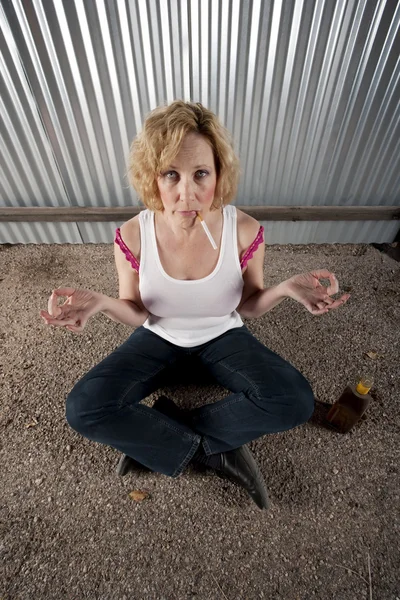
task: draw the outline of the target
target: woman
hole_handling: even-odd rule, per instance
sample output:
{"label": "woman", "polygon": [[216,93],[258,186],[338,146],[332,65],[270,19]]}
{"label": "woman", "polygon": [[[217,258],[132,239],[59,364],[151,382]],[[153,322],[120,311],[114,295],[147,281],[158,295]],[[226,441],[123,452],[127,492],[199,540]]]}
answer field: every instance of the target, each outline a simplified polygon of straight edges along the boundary
{"label": "woman", "polygon": [[[132,144],[129,169],[130,179],[147,209],[125,223],[117,230],[114,248],[119,281],[119,299],[88,290],[62,288],[54,290],[49,300],[48,311],[40,311],[45,323],[80,333],[89,318],[100,311],[113,320],[136,328],[128,340],[92,369],[77,383],[67,398],[66,416],[70,426],[87,438],[110,445],[124,454],[123,469],[133,459],[152,470],[173,477],[179,476],[190,462],[202,464],[243,486],[260,508],[267,508],[266,484],[246,443],[265,434],[287,430],[307,421],[313,412],[313,394],[307,381],[297,370],[258,341],[243,324],[241,317],[259,317],[288,297],[300,302],[314,315],[321,315],[343,304],[350,295],[334,300],[330,297],[338,291],[338,282],[333,274],[324,270],[297,275],[269,289],[263,286],[264,245],[262,228],[257,221],[229,204],[236,194],[239,166],[228,133],[213,113],[199,104],[177,101],[168,106],[154,110],[145,121],[143,131]],[[184,359],[199,361],[229,393],[223,400],[188,411],[179,411],[172,401],[162,398],[151,408],[139,402],[160,387],[164,374]],[[330,278],[329,288],[322,286],[318,278]],[[57,306],[58,296],[68,297],[63,305]]]}

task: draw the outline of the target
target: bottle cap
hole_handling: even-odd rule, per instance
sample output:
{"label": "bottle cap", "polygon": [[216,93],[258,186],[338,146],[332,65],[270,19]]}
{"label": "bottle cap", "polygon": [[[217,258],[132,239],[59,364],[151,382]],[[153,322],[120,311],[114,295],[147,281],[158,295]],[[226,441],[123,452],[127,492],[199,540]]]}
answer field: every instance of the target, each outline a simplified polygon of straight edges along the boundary
{"label": "bottle cap", "polygon": [[368,393],[372,387],[373,383],[373,377],[370,375],[363,375],[359,380],[356,387],[356,391],[361,394],[364,395]]}

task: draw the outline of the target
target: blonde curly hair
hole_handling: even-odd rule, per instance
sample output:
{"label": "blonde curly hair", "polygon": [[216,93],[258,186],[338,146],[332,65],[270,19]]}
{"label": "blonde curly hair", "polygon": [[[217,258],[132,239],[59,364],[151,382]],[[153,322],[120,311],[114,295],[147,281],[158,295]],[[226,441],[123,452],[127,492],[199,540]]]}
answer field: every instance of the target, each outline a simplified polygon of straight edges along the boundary
{"label": "blonde curly hair", "polygon": [[212,208],[218,208],[231,202],[236,194],[240,171],[239,161],[234,151],[231,137],[228,131],[220,122],[215,114],[200,103],[194,103],[177,100],[168,105],[156,108],[146,118],[142,132],[136,136],[131,145],[127,175],[130,182],[147,208],[154,211],[163,209],[158,187],[157,179],[161,171],[171,163],[178,153],[183,140],[186,134],[194,132],[201,134],[207,139],[213,151],[217,177],[217,181]]}

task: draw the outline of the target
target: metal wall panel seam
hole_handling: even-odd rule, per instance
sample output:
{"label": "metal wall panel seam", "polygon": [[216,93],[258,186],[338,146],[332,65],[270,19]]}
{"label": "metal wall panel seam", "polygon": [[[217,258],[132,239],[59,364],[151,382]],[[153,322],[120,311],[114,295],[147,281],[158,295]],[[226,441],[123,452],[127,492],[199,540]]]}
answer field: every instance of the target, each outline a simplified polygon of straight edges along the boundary
{"label": "metal wall panel seam", "polygon": [[323,13],[324,0],[317,0],[314,10],[304,62],[294,114],[292,127],[288,141],[288,153],[283,167],[283,171],[286,175],[282,183],[281,190],[281,194],[289,205],[295,203],[294,198],[295,182],[296,182],[299,166],[299,161],[297,158],[301,138],[300,134],[301,128],[305,118],[306,104],[307,96],[312,74],[312,68],[320,31]]}
{"label": "metal wall panel seam", "polygon": [[[65,112],[72,135],[73,140],[79,161],[79,164],[83,177],[82,183],[78,184],[74,169],[62,131],[49,89],[43,75],[40,79],[44,89],[46,89],[46,101],[47,107],[52,116],[56,116],[56,128],[61,150],[65,161],[64,152],[67,156],[67,161],[68,175],[73,183],[74,191],[76,195],[76,200],[79,205],[82,195],[82,185],[85,186],[88,192],[88,198],[95,204],[95,191],[91,179],[85,153],[80,139],[79,130],[76,123],[65,82],[43,8],[41,0],[33,0],[34,7],[47,52],[49,56],[58,90],[62,99]],[[37,75],[42,72],[42,67],[39,61],[35,66]],[[18,16],[23,18],[25,24],[25,17],[20,10]]]}
{"label": "metal wall panel seam", "polygon": [[229,4],[228,0],[222,0],[220,28],[220,71],[219,78],[220,84],[218,92],[218,115],[224,125],[226,126],[226,95],[221,92],[226,90],[228,78],[228,58],[229,36]]}
{"label": "metal wall panel seam", "polygon": [[166,76],[165,71],[162,54],[162,48],[160,42],[161,38],[160,27],[160,19],[159,6],[161,5],[153,0],[148,0],[149,29],[151,34],[150,41],[152,49],[152,55],[154,66],[153,74],[154,72],[155,85],[157,100],[157,104],[164,104],[166,100],[165,81]]}
{"label": "metal wall panel seam", "polygon": [[19,191],[21,190],[24,202],[28,205],[32,205],[32,192],[35,199],[40,198],[41,192],[33,173],[14,126],[0,95],[0,114],[2,114],[3,120],[15,148],[17,156],[23,171],[27,176],[27,182],[30,187],[30,190],[27,189],[19,174],[18,166],[11,156],[6,146],[3,136],[0,137],[0,147],[2,150],[4,164],[11,175],[13,180]]}
{"label": "metal wall panel seam", "polygon": [[207,108],[209,105],[209,75],[210,77],[209,61],[209,0],[203,0],[200,4],[200,16],[199,20],[200,32],[200,79],[201,83],[200,100]]}
{"label": "metal wall panel seam", "polygon": [[[229,129],[234,141],[234,146],[240,149],[242,141],[242,136],[243,105],[244,97],[245,85],[248,67],[248,49],[251,32],[249,31],[248,18],[251,11],[251,7],[247,7],[243,1],[239,6],[235,52],[234,56],[230,55],[230,64],[234,66],[234,81],[231,120],[232,125]],[[242,7],[249,8],[246,10]]]}
{"label": "metal wall panel seam", "polygon": [[[260,175],[253,188],[252,198],[255,205],[256,205],[265,188],[266,179],[269,174],[264,171],[265,155],[267,151],[266,142],[270,120],[270,108],[274,78],[276,57],[280,24],[282,9],[282,0],[277,0],[273,5],[273,10],[270,28],[270,33],[265,78],[262,96],[260,125],[256,142],[256,145],[259,150],[259,158],[255,160],[252,175],[252,179],[254,182],[254,173],[259,173]],[[275,199],[269,199],[272,203]]]}
{"label": "metal wall panel seam", "polygon": [[220,27],[220,2],[213,2],[210,13],[210,43],[209,64],[210,81],[209,94],[209,108],[218,114],[218,100],[219,78],[220,46],[219,25]]}
{"label": "metal wall panel seam", "polygon": [[[268,196],[281,203],[287,203],[287,198],[283,194],[283,182],[287,177],[287,171],[283,168],[287,161],[287,157],[290,150],[289,142],[294,125],[293,121],[297,102],[297,97],[300,87],[300,77],[307,47],[305,42],[307,35],[307,26],[313,13],[313,3],[301,2],[301,12],[297,15],[297,9],[300,3],[296,3],[291,22],[289,42],[292,47],[288,46],[287,57],[284,68],[284,74],[281,93],[285,98],[285,106],[279,105],[276,121],[282,123],[276,127],[282,129],[279,137],[278,158],[272,150],[271,161],[274,166],[269,168],[270,175],[268,179],[274,178]],[[274,139],[274,145],[278,141]]]}
{"label": "metal wall panel seam", "polygon": [[249,113],[248,144],[247,148],[240,148],[240,155],[242,166],[243,177],[239,187],[240,201],[241,204],[256,204],[262,200],[263,192],[260,199],[255,197],[255,193],[261,173],[255,169],[255,163],[260,151],[257,141],[259,137],[259,129],[264,117],[262,112],[263,108],[263,92],[267,75],[268,50],[269,46],[272,15],[273,6],[269,3],[261,3],[260,22],[258,28],[257,47],[256,56],[254,86]]}
{"label": "metal wall panel seam", "polygon": [[114,262],[113,251],[113,247],[112,247],[115,235],[115,228],[123,224],[118,225],[113,222],[104,223],[100,222],[81,222],[80,224],[81,234],[85,244],[90,243],[105,243],[110,244],[110,258]]}
{"label": "metal wall panel seam", "polygon": [[40,84],[42,92],[46,102],[55,131],[65,155],[63,158],[68,169],[73,188],[77,195],[79,195],[79,185],[72,166],[72,160],[63,135],[61,126],[52,100],[51,95],[34,42],[24,14],[20,4],[20,0],[15,0],[13,7],[17,17],[20,26],[24,36],[24,40],[26,44]]}
{"label": "metal wall panel seam", "polygon": [[[253,2],[249,4],[244,1],[242,7],[239,18],[239,25],[237,49],[236,81],[235,90],[234,125],[233,133],[235,142],[235,148],[238,148],[242,156],[243,153],[243,145],[248,137],[249,131],[244,128],[244,116],[246,97],[246,89],[248,85],[249,69],[255,68],[255,64],[251,65],[249,61],[249,54],[253,38],[258,36],[258,28],[259,23],[255,23],[255,33],[253,27],[254,22],[253,17],[253,12],[258,6]],[[254,62],[257,63],[257,55]]]}
{"label": "metal wall panel seam", "polygon": [[248,66],[245,87],[245,92],[243,108],[242,127],[240,138],[239,150],[240,156],[247,157],[249,152],[249,145],[252,143],[251,138],[251,124],[253,113],[253,98],[255,91],[256,70],[259,35],[259,30],[261,26],[261,0],[255,0],[252,4],[252,11],[250,31],[249,49],[248,54]]}
{"label": "metal wall panel seam", "polygon": [[165,69],[166,91],[166,99],[168,104],[175,100],[174,83],[175,78],[171,53],[172,46],[170,33],[171,23],[169,12],[169,2],[164,2],[160,4],[161,20],[160,18],[161,26],[162,52],[164,60]]}
{"label": "metal wall panel seam", "polygon": [[138,11],[137,0],[133,0],[128,2],[127,8],[129,12],[130,30],[130,42],[132,46],[132,61],[134,64],[136,69],[137,83],[137,90],[140,106],[140,110],[138,115],[138,119],[140,122],[140,126],[137,130],[138,134],[142,128],[143,115],[148,113],[150,109],[150,102],[145,71],[145,59],[143,55],[144,50],[143,39],[143,33],[140,24],[140,19]]}
{"label": "metal wall panel seam", "polygon": [[189,34],[191,53],[192,93],[191,100],[195,102],[200,101],[201,94],[200,89],[201,80],[200,75],[200,46],[199,23],[198,0],[189,0],[189,19],[190,27]]}
{"label": "metal wall panel seam", "polygon": [[138,91],[138,87],[135,63],[134,62],[134,54],[130,34],[128,14],[127,14],[125,2],[118,2],[117,6],[122,38],[122,46],[126,65],[128,84],[135,125],[136,133],[140,132],[142,128],[142,117],[140,99]]}
{"label": "metal wall panel seam", "polygon": [[340,2],[335,5],[335,9],[329,32],[326,46],[318,80],[317,90],[312,105],[310,122],[308,123],[307,138],[307,144],[301,153],[300,168],[300,176],[296,183],[297,202],[307,205],[311,205],[311,200],[306,191],[306,186],[312,178],[312,171],[315,165],[316,156],[318,151],[318,143],[323,131],[325,120],[325,111],[326,105],[329,100],[327,90],[335,76],[332,72],[332,65],[334,60],[340,29],[345,13],[346,4]]}
{"label": "metal wall panel seam", "polygon": [[[42,160],[40,152],[25,114],[25,111],[18,98],[14,97],[10,93],[11,99],[14,99],[14,118],[19,121],[26,140],[21,139],[14,127],[14,123],[5,106],[0,96],[0,110],[16,156],[22,167],[23,172],[31,189],[29,193],[17,172],[15,161],[12,160],[10,155],[7,151],[7,167],[10,172],[14,172],[14,183],[21,192],[24,203],[33,206],[44,206],[43,197],[43,191],[39,186],[39,182],[31,169],[32,159],[37,163],[38,171],[47,194],[51,198],[55,196],[55,192],[52,188],[51,183],[47,175],[47,169]],[[8,90],[15,93],[12,83],[6,79]],[[12,192],[9,201],[18,205],[18,201]],[[32,152],[28,158],[26,150]],[[41,124],[39,123],[39,133],[42,129]],[[0,68],[2,59],[0,55]],[[2,138],[1,145],[5,143]],[[23,144],[24,140],[28,144]],[[67,201],[64,206],[69,204]],[[46,147],[48,143],[46,140]]]}
{"label": "metal wall panel seam", "polygon": [[[265,120],[265,132],[260,149],[260,167],[259,176],[256,181],[256,204],[258,204],[261,191],[269,198],[271,191],[268,183],[271,177],[270,162],[272,157],[273,145],[279,125],[279,111],[281,107],[280,103],[283,91],[284,79],[287,61],[287,50],[286,43],[290,44],[291,28],[295,3],[282,2],[278,7],[273,4],[266,67],[267,72],[264,86],[270,79],[269,99],[267,112],[260,118]],[[268,202],[275,203],[277,199],[271,197]],[[273,48],[272,54],[270,50],[271,44]]]}
{"label": "metal wall panel seam", "polygon": [[[360,146],[373,101],[380,83],[387,59],[397,32],[400,21],[400,4],[398,4],[397,9],[391,24],[380,55],[373,73],[367,94],[365,98],[349,148],[346,155],[346,160],[337,183],[337,193],[340,198],[343,194],[351,172],[354,171],[354,162],[360,151]],[[354,181],[354,176],[352,172],[351,177],[353,183]],[[359,203],[364,201],[359,197]]]}
{"label": "metal wall panel seam", "polygon": [[[114,101],[114,105],[118,126],[119,136],[124,156],[128,154],[130,145],[130,141],[127,134],[125,117],[122,102],[120,85],[118,77],[113,48],[104,0],[97,0],[96,5],[101,27],[101,32],[110,80],[111,86],[111,90]],[[116,191],[119,191],[120,187],[117,183]],[[116,172],[116,176],[118,176],[118,170],[115,164]],[[120,194],[121,201],[124,197]]]}
{"label": "metal wall panel seam", "polygon": [[[24,98],[30,110],[30,114],[35,125],[36,125],[37,133],[47,157],[52,171],[57,188],[54,190],[51,182],[48,176],[48,169],[44,164],[35,138],[32,132],[31,126],[27,118],[27,112],[22,103],[19,97],[10,73],[2,54],[0,54],[0,71],[2,72],[7,90],[15,106],[15,112],[21,124],[30,148],[37,150],[32,153],[38,165],[39,171],[46,191],[49,197],[56,197],[60,200],[62,205],[68,206],[69,202],[60,178],[60,174],[54,161],[54,156],[51,149],[48,138],[45,134],[42,122],[39,116],[39,111],[34,99],[24,71],[22,67],[20,56],[4,12],[0,5],[0,14],[1,26],[8,49],[12,59],[15,70],[24,93]],[[40,205],[41,193],[35,200]],[[11,194],[10,201],[12,202],[13,194]]]}
{"label": "metal wall panel seam", "polygon": [[[372,173],[376,172],[375,165],[370,165],[371,158],[381,156],[384,149],[388,146],[386,137],[391,134],[398,124],[400,117],[398,111],[399,105],[397,102],[397,110],[393,115],[386,129],[385,135],[378,146],[378,137],[382,132],[382,125],[391,103],[397,100],[399,90],[400,78],[400,55],[381,104],[372,127],[371,128],[363,150],[361,149],[358,167],[353,174],[353,179],[354,195],[359,197],[363,204],[366,202],[366,197],[370,196],[372,188],[365,185],[362,188],[362,183],[363,179],[368,180]],[[397,163],[398,159],[398,155],[392,154],[390,162]]]}
{"label": "metal wall panel seam", "polygon": [[[91,152],[96,176],[99,182],[102,195],[106,205],[110,206],[110,193],[104,173],[103,163],[86,95],[86,91],[82,81],[80,69],[63,6],[60,2],[55,2],[54,6],[62,34],[63,41],[80,107]],[[80,27],[90,69],[94,67],[94,74],[90,73],[97,103],[99,99],[96,87],[97,82],[93,51],[91,47],[91,38],[82,3],[76,0],[79,27]],[[84,179],[90,182],[92,196],[91,200],[92,206],[97,204],[98,198],[93,183],[90,168],[85,159]],[[73,121],[72,130],[76,129],[77,134],[81,144],[81,135],[78,129],[70,102],[68,88],[64,94],[69,98],[63,98],[64,103],[69,105],[70,111],[68,111]],[[77,204],[85,204],[85,200],[81,197]],[[40,19],[47,25],[44,13]],[[50,39],[50,31],[45,30]],[[81,145],[81,151],[87,155]],[[110,161],[112,166],[112,157],[108,156]],[[100,114],[103,107],[100,103]]]}
{"label": "metal wall panel seam", "polygon": [[[393,175],[398,172],[399,166],[398,161],[390,161],[393,156],[399,156],[400,152],[400,106],[398,106],[397,114],[393,115],[392,121],[397,121],[396,125],[392,129],[388,128],[387,137],[382,144],[382,153],[378,160],[371,171],[366,184],[370,186],[370,191],[374,188],[375,184],[378,185],[378,176],[381,183],[380,190],[379,205],[391,203],[391,196],[397,205],[399,205],[400,190],[398,180],[397,185],[393,185],[393,196],[385,189],[390,185]],[[371,192],[367,198],[367,202],[372,204],[372,200],[376,204],[376,196],[372,199]],[[396,140],[398,141],[392,150],[391,145]],[[388,201],[384,202],[386,195],[390,195]]]}
{"label": "metal wall panel seam", "polygon": [[[397,177],[394,181],[393,186],[393,190],[395,190],[396,194],[394,198],[394,202],[395,206],[400,206],[400,171],[398,165],[393,164],[390,175],[390,177],[394,176],[396,173]],[[395,148],[396,152],[400,153],[400,135],[397,136],[399,140]]]}
{"label": "metal wall panel seam", "polygon": [[238,48],[240,7],[240,0],[232,0],[231,9],[231,19],[230,42],[229,52],[228,73],[228,87],[226,91],[227,95],[227,102],[226,125],[228,129],[232,134],[235,140],[235,123],[234,118],[236,94],[236,83],[237,71],[236,71],[238,62],[236,53]]}
{"label": "metal wall panel seam", "polygon": [[327,167],[326,193],[320,201],[325,202],[326,196],[330,189],[334,181],[336,186],[337,174],[337,169],[339,161],[343,156],[343,149],[346,136],[350,122],[353,117],[353,113],[369,59],[372,51],[378,29],[385,6],[385,0],[380,0],[376,6],[370,27],[368,31],[361,58],[357,67],[357,70],[354,76],[350,91],[348,95],[349,101],[342,119],[333,150],[330,163]]}
{"label": "metal wall panel seam", "polygon": [[[174,99],[181,99],[185,97],[183,89],[182,56],[181,47],[181,43],[180,14],[180,3],[176,0],[169,0],[171,20],[170,18],[171,35],[170,38],[172,42],[172,60],[174,79],[173,83],[174,87],[173,94],[174,92]],[[162,6],[165,6],[164,2]]]}
{"label": "metal wall panel seam", "polygon": [[143,49],[143,53],[145,58],[144,67],[146,78],[145,84],[149,97],[150,109],[156,108],[158,102],[153,65],[153,55],[151,46],[150,29],[147,12],[147,5],[146,0],[138,0],[139,20],[142,37]]}
{"label": "metal wall panel seam", "polygon": [[281,93],[279,102],[279,106],[276,118],[276,123],[268,165],[268,171],[269,175],[267,180],[266,193],[268,197],[279,197],[280,190],[276,188],[275,182],[279,164],[285,151],[283,147],[284,135],[284,129],[287,124],[288,106],[292,83],[296,52],[299,39],[302,12],[304,0],[296,0],[291,24],[289,42],[286,57]]}
{"label": "metal wall panel seam", "polygon": [[[0,206],[4,207],[9,206],[19,206],[14,195],[14,191],[9,184],[9,178],[4,171],[1,164],[4,164],[4,158],[0,160]],[[2,153],[1,151],[2,141],[0,136],[0,158]]]}
{"label": "metal wall panel seam", "polygon": [[[12,172],[8,168],[7,161],[13,171],[15,166],[1,135],[0,137],[0,165],[1,171],[0,171],[2,178],[0,181],[0,185],[2,190],[1,196],[1,200],[3,207],[20,207],[15,196],[14,189],[11,187],[10,182],[15,183]],[[28,199],[28,194],[25,187],[23,188]],[[21,186],[25,186],[24,185],[21,181]],[[19,174],[16,172],[17,178]]]}
{"label": "metal wall panel seam", "polygon": [[[340,117],[339,111],[340,103],[348,74],[354,49],[359,32],[366,0],[363,2],[357,2],[355,14],[353,16],[353,6],[349,4],[343,18],[343,21],[338,41],[338,47],[344,47],[344,51],[341,55],[337,50],[334,60],[333,67],[334,74],[337,74],[333,82],[329,105],[320,142],[319,149],[315,162],[315,172],[319,175],[310,179],[309,194],[312,204],[320,203],[320,195],[326,193],[326,171],[324,167],[326,161],[328,157],[328,147]],[[341,196],[335,192],[326,197],[326,203],[333,204],[338,204],[341,200]]]}
{"label": "metal wall panel seam", "polygon": [[259,31],[261,23],[260,12],[261,14],[261,4],[260,0],[254,0],[252,5],[251,20],[248,45],[247,62],[247,66],[244,84],[244,94],[242,110],[241,128],[239,136],[239,140],[238,147],[240,156],[247,156],[250,140],[251,120],[253,112],[253,95],[255,91],[255,87],[258,41]]}
{"label": "metal wall panel seam", "polygon": [[[14,235],[14,231],[12,227],[10,226],[13,224],[4,223],[0,223],[0,244],[11,243],[11,244],[15,244],[20,243],[19,238]],[[25,238],[22,243],[26,243]],[[16,226],[15,222],[13,226]]]}
{"label": "metal wall panel seam", "polygon": [[[267,190],[267,197],[271,197],[273,203],[280,202],[280,195],[276,198],[272,196],[271,189],[268,183],[272,176],[271,165],[271,161],[274,150],[274,145],[276,138],[278,146],[284,141],[276,137],[280,127],[279,118],[279,109],[288,111],[289,107],[282,107],[282,94],[284,94],[285,76],[287,76],[287,69],[288,49],[291,42],[293,30],[293,20],[294,16],[293,3],[287,3],[283,2],[283,9],[280,14],[279,29],[279,34],[276,40],[275,61],[274,72],[270,90],[271,100],[269,107],[268,121],[265,135],[264,144],[262,170],[262,176],[259,181],[263,183],[263,190]],[[296,4],[294,4],[294,9],[296,8]]]}
{"label": "metal wall panel seam", "polygon": [[[75,0],[78,22],[89,68],[89,74],[93,87],[93,93],[98,109],[107,155],[101,156],[98,142],[80,73],[73,48],[66,46],[71,49],[68,54],[79,98],[93,156],[93,160],[100,186],[103,201],[105,206],[112,206],[115,198],[120,205],[124,202],[121,192],[121,179],[117,162],[102,86],[98,70],[91,36],[84,5],[82,0]],[[117,79],[115,66],[112,57],[111,41],[107,24],[107,18],[101,1],[96,4],[99,14],[99,20],[101,27],[101,32],[108,64],[112,91],[115,103],[117,120],[119,124],[122,145],[124,153],[128,153],[129,143],[127,138],[125,122],[121,124],[122,110],[121,98],[118,93],[119,89],[116,83]],[[112,192],[105,177],[103,161],[107,161],[110,168],[114,188]],[[60,10],[59,20],[68,30],[64,12]],[[68,41],[72,44],[70,37]]]}
{"label": "metal wall panel seam", "polygon": [[192,98],[191,81],[190,71],[191,57],[190,30],[188,7],[188,0],[182,0],[180,5],[181,9],[181,39],[182,61],[183,84],[184,100],[189,102]]}

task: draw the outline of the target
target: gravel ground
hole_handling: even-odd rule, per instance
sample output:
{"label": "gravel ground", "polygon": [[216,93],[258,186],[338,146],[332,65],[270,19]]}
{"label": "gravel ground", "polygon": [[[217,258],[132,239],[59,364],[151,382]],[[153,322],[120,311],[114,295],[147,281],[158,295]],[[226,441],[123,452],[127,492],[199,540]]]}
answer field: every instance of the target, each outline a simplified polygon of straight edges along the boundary
{"label": "gravel ground", "polygon": [[[178,479],[140,470],[120,479],[114,471],[120,455],[116,450],[85,440],[67,426],[64,414],[64,397],[81,376],[127,338],[131,330],[100,315],[91,320],[82,336],[44,326],[38,314],[53,288],[63,285],[84,286],[116,296],[117,285],[111,245],[0,246],[0,338],[2,343],[1,372],[0,600],[62,599],[67,600],[168,600],[339,599],[397,600],[400,596],[399,570],[399,376],[400,264],[369,245],[270,246],[266,252],[265,279],[268,286],[299,272],[325,267],[336,273],[342,289],[353,293],[346,307],[318,318],[288,299],[263,317],[246,323],[259,339],[304,372],[321,402],[332,403],[360,371],[375,371],[374,400],[366,420],[345,436],[323,427],[324,405],[318,404],[310,423],[285,433],[267,436],[250,443],[268,484],[272,503],[270,511],[260,511],[242,489],[209,473],[189,469]],[[162,390],[184,407],[215,401],[227,393],[217,385],[173,382]],[[135,489],[149,492],[149,498],[137,503],[128,494]],[[365,356],[369,350],[378,354],[375,360]],[[156,396],[144,400],[151,406]]]}

